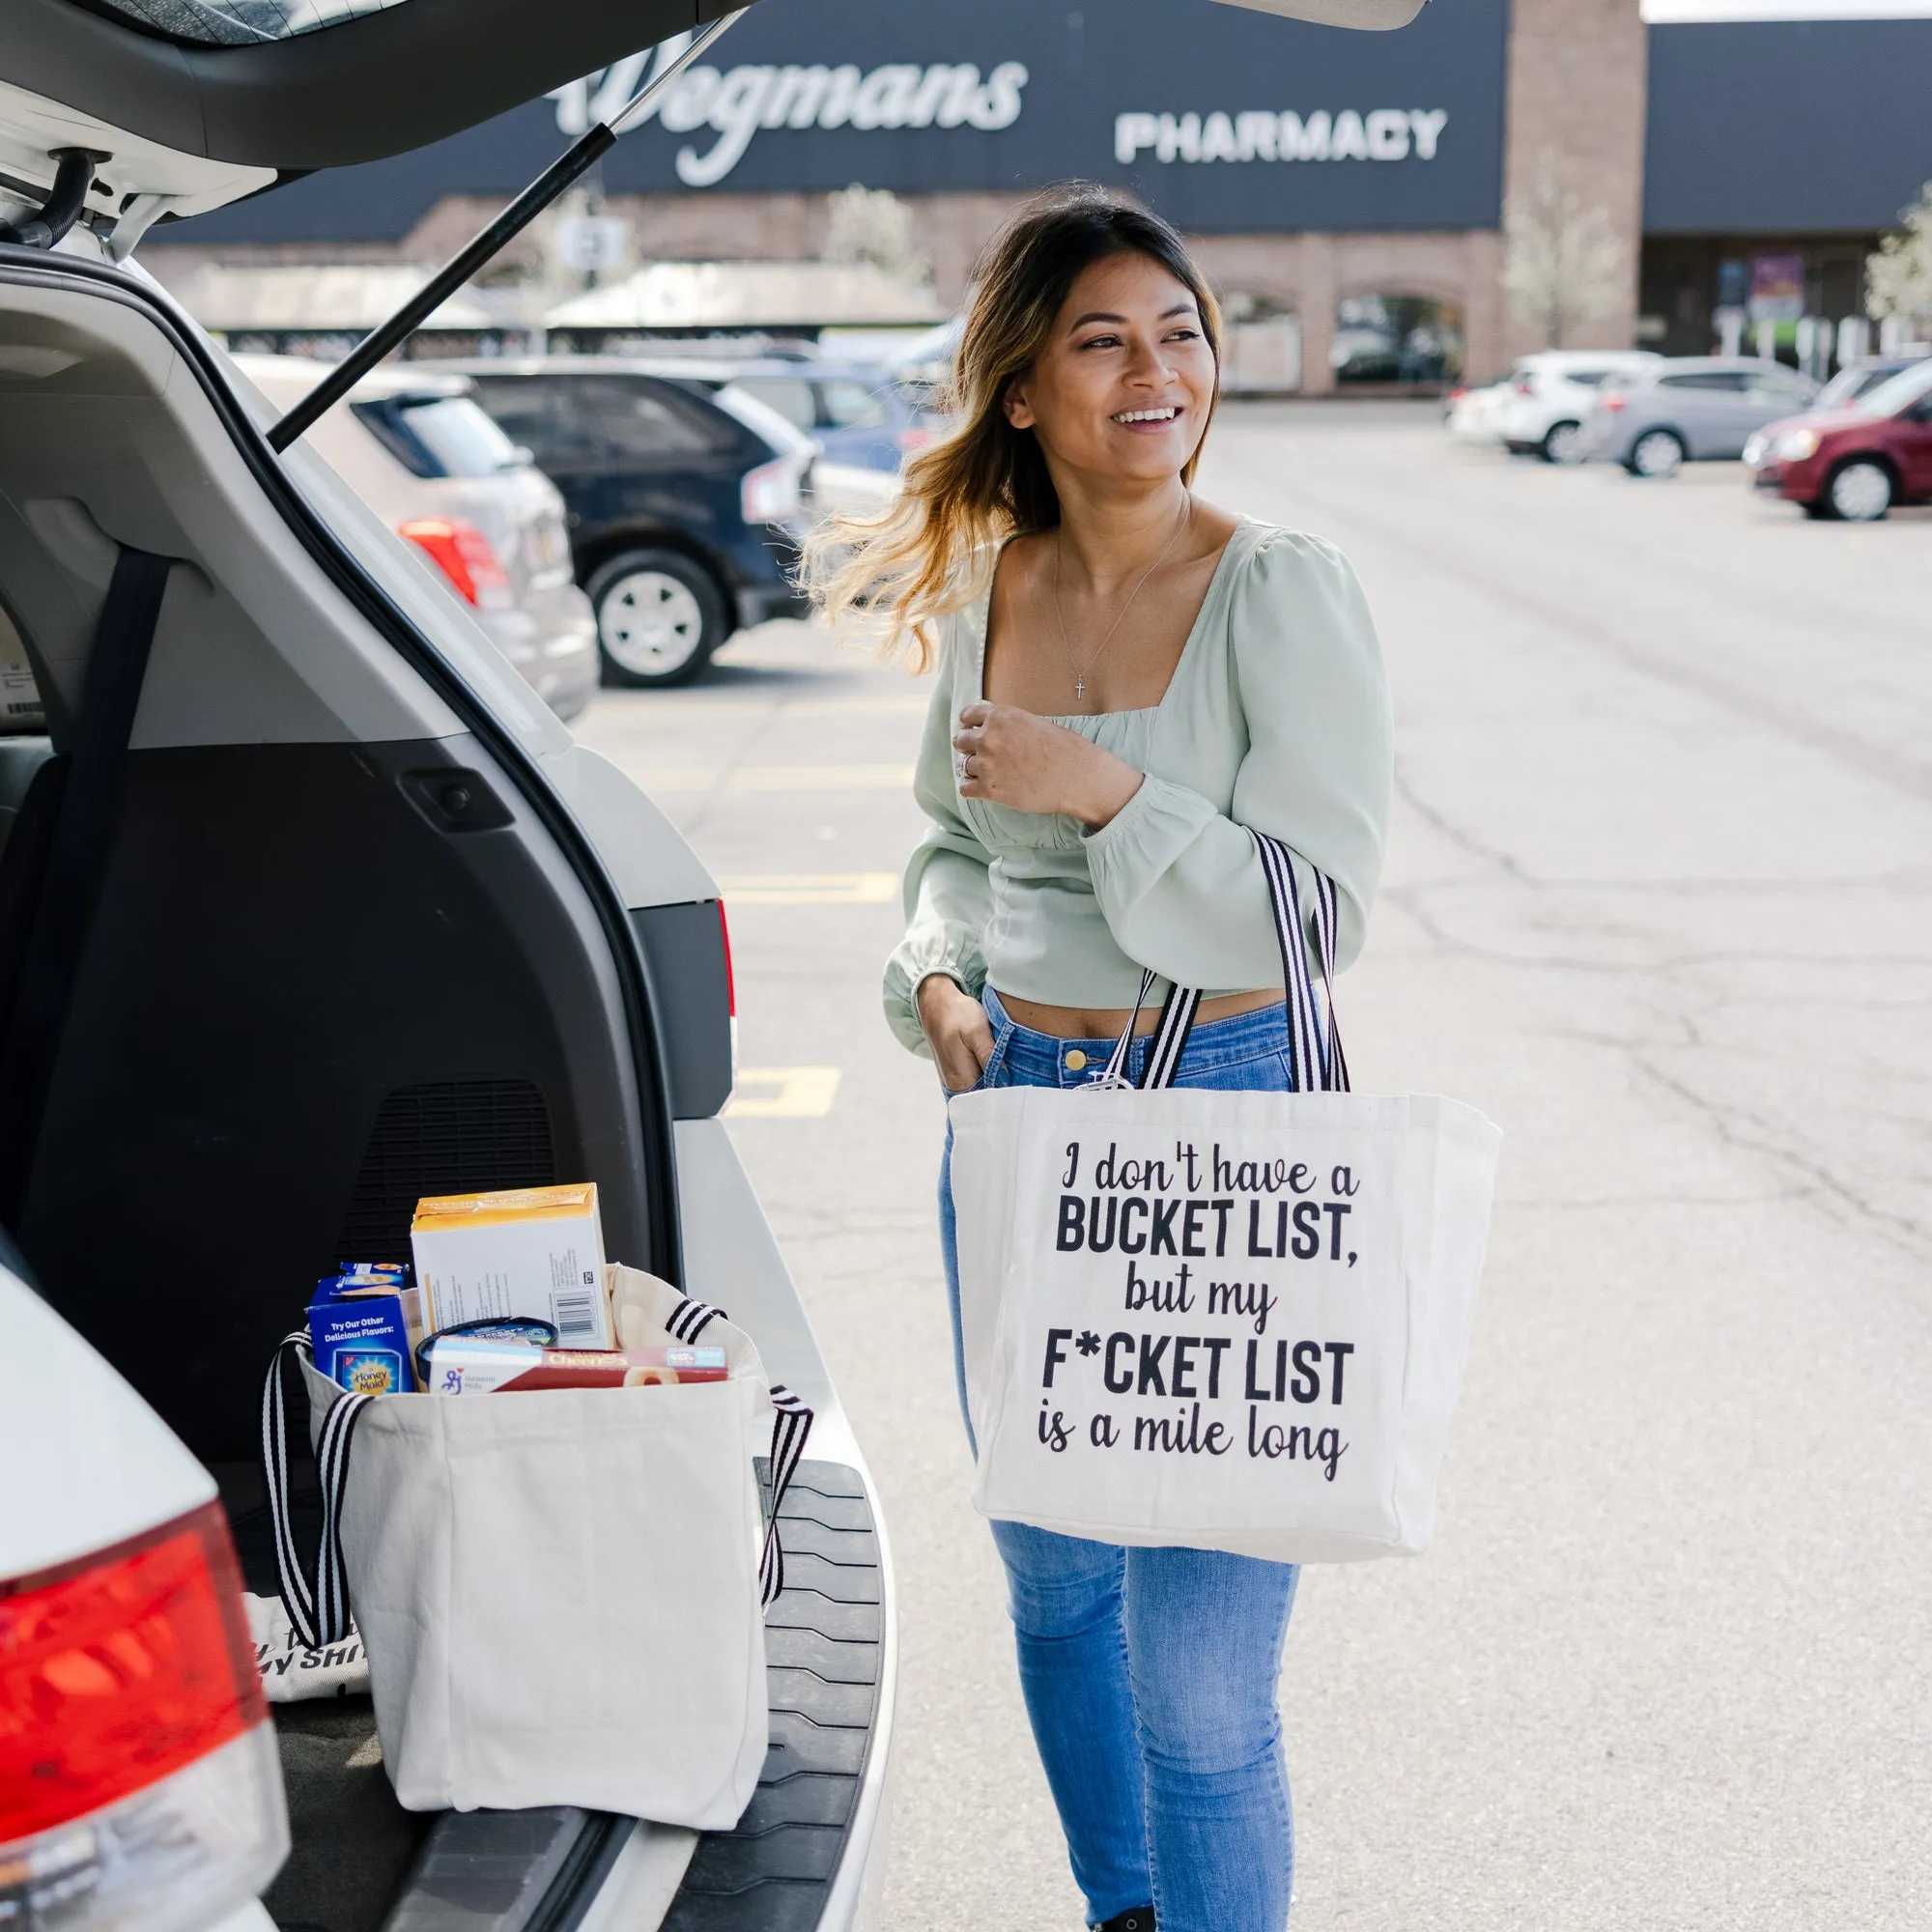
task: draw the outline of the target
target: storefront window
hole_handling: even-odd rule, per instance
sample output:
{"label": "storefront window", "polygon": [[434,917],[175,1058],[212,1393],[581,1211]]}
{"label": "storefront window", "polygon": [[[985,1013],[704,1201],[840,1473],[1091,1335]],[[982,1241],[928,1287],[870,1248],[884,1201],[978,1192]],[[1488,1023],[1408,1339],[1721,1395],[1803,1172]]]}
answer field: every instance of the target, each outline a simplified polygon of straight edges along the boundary
{"label": "storefront window", "polygon": [[1428,298],[1397,295],[1376,295],[1347,298],[1338,303],[1329,357],[1337,384],[1392,385],[1434,388],[1459,380],[1463,364],[1463,320],[1461,306]]}

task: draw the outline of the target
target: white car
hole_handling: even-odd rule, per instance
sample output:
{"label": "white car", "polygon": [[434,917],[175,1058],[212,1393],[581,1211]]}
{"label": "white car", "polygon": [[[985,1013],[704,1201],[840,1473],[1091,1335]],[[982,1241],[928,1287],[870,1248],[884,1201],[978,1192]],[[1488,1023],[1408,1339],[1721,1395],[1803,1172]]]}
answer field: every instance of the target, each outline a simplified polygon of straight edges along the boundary
{"label": "white car", "polygon": [[273,1932],[257,1897],[287,1858],[291,1838],[277,1747],[242,1617],[236,1554],[215,1482],[118,1373],[19,1279],[20,1257],[0,1241],[0,1465],[7,1485],[0,1532],[0,1924],[21,1927],[138,1926],[145,1932],[221,1926],[224,1932]]}
{"label": "white car", "polygon": [[1509,378],[1490,384],[1454,390],[1448,399],[1444,416],[1445,425],[1452,441],[1476,446],[1493,446],[1501,441],[1499,417],[1510,391]]}
{"label": "white car", "polygon": [[[510,662],[561,719],[576,717],[599,688],[596,617],[575,580],[564,500],[558,489],[516,447],[476,402],[470,381],[403,362],[373,370],[313,426],[305,440],[380,516],[418,548]],[[272,407],[270,420],[295,405],[327,373],[327,365],[298,357],[248,354],[233,360]]]}
{"label": "white car", "polygon": [[1574,464],[1583,460],[1582,424],[1605,381],[1630,381],[1637,372],[1663,359],[1652,352],[1547,351],[1520,358],[1495,415],[1496,434],[1513,454],[1535,455],[1554,464]]}
{"label": "white car", "polygon": [[[533,1928],[854,1926],[875,1912],[885,1861],[896,1645],[892,1573],[872,1483],[784,1260],[720,1115],[734,1082],[729,956],[717,882],[630,777],[578,743],[428,561],[308,440],[264,434],[273,406],[128,253],[147,220],[272,187],[279,174],[420,147],[692,23],[669,0],[469,1],[459,37],[445,6],[236,6],[228,0],[9,0],[0,57],[0,594],[48,724],[0,740],[0,1217],[43,1300],[0,1282],[0,1924],[29,1932],[207,1932],[241,1910],[257,1926]],[[768,1615],[772,1754],[741,1826],[701,1836],[584,1810],[409,1814],[394,1801],[369,1699],[248,1706],[227,1545],[258,1596],[275,1576],[259,1454],[263,1371],[334,1263],[402,1253],[420,1195],[593,1179],[608,1251],[726,1309],[818,1419],[784,1508],[794,1579]],[[181,1587],[132,1629],[150,1536]],[[200,1645],[192,1685],[167,1679],[170,1633]]]}

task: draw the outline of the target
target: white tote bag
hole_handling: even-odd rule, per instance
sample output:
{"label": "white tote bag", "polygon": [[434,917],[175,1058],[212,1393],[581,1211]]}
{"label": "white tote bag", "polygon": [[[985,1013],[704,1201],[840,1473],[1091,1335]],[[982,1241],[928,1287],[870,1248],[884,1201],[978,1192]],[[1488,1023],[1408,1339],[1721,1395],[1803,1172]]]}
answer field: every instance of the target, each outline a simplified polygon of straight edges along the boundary
{"label": "white tote bag", "polygon": [[[462,1395],[350,1395],[315,1372],[305,1332],[287,1337],[270,1368],[264,1399],[264,1448],[285,1607],[303,1644],[328,1644],[360,1628],[384,1763],[400,1804],[411,1809],[578,1805],[702,1830],[729,1830],[752,1798],[769,1746],[762,1608],[783,1586],[777,1513],[810,1434],[810,1410],[766,1377],[751,1339],[715,1311],[639,1270],[610,1267],[625,1345],[724,1344],[730,1377],[719,1383]],[[281,1364],[291,1354],[304,1369],[325,1514],[314,1571],[300,1561],[289,1521]],[[762,1520],[753,1456],[770,1449],[772,1514]]]}
{"label": "white tote bag", "polygon": [[1435,1481],[1463,1362],[1486,1243],[1499,1130],[1470,1106],[1436,1096],[1350,1094],[1332,1008],[1335,888],[1318,874],[1314,894],[1323,998],[1312,984],[1293,862],[1284,845],[1260,838],[1283,952],[1295,1093],[1234,1093],[1171,1087],[1200,995],[1177,989],[1151,1042],[1141,1090],[1125,1085],[1131,1026],[1100,1081],[1077,1090],[1012,1087],[968,1092],[950,1102],[965,1371],[979,1460],[975,1503],[988,1516],[1112,1544],[1194,1546],[1294,1563],[1422,1551],[1432,1540]]}

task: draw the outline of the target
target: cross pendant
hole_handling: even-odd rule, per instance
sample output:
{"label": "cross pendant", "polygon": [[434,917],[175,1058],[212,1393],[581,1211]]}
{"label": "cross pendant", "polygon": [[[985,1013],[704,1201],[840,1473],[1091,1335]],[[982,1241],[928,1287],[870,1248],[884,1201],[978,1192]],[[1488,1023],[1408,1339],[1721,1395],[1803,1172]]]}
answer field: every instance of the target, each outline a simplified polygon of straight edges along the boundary
{"label": "cross pendant", "polygon": [[1076,674],[1074,693],[1077,698],[1084,698],[1086,691],[1086,685],[1084,675]]}

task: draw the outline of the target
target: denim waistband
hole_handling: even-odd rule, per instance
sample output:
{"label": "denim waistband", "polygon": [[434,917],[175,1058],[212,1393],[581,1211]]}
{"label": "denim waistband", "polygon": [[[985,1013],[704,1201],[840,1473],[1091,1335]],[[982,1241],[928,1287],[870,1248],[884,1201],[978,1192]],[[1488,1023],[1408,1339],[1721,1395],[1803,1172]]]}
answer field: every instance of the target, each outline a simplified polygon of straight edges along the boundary
{"label": "denim waistband", "polygon": [[[983,989],[982,1003],[994,1029],[995,1042],[989,1072],[997,1068],[1005,1084],[1078,1087],[1102,1075],[1117,1041],[1112,1037],[1075,1039],[1045,1034],[1018,1024],[1008,1013],[990,984]],[[1285,1004],[1280,1004],[1196,1025],[1189,1034],[1179,1071],[1194,1075],[1287,1050],[1289,1043]],[[1130,1049],[1129,1079],[1139,1079],[1151,1039],[1151,1035],[1137,1038]]]}

